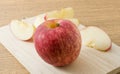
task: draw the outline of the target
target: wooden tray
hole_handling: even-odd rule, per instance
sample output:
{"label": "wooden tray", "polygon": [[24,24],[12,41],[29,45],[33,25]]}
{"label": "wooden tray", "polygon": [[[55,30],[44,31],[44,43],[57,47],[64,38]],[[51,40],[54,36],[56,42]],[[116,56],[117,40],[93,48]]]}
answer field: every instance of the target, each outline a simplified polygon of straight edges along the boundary
{"label": "wooden tray", "polygon": [[[82,47],[80,54],[80,55],[75,62],[74,62],[68,66],[62,67],[55,67],[48,64],[43,61],[38,55],[35,50],[33,43],[21,41],[15,38],[10,31],[9,26],[10,25],[8,25],[1,28],[0,29],[0,43],[4,45],[8,50],[23,66],[32,74],[115,74],[119,72],[120,70],[120,47],[113,43],[112,48],[110,51],[106,52],[101,52],[97,50],[83,46]],[[29,23],[33,23],[36,17],[31,18],[25,19],[25,21]],[[81,28],[81,26],[78,27]]]}

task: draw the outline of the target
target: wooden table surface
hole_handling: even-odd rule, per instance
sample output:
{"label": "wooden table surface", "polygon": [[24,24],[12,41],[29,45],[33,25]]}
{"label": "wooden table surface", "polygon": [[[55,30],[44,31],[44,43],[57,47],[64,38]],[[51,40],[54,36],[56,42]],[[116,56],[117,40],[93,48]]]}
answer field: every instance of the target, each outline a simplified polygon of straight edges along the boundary
{"label": "wooden table surface", "polygon": [[[118,45],[120,45],[120,0],[57,0],[53,1],[49,0],[14,0],[0,0],[0,27],[8,24],[13,19],[21,19],[25,17],[31,17],[39,14],[42,13],[53,10],[58,9],[60,9],[66,7],[73,7],[73,8],[75,11],[75,17],[79,19],[81,24],[83,24],[87,26],[94,25],[99,27],[106,31],[109,35],[111,37],[112,41]],[[0,74],[29,74],[29,72],[7,51],[7,49],[0,44]]]}

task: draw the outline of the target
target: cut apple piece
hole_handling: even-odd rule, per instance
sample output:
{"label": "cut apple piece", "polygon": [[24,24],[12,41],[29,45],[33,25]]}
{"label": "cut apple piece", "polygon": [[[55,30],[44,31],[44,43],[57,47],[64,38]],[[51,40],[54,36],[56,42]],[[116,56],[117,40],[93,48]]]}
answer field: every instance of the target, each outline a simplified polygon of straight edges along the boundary
{"label": "cut apple piece", "polygon": [[71,21],[78,26],[79,24],[79,23],[78,19],[73,18],[74,14],[74,12],[72,8],[70,6],[69,8],[65,8],[58,11],[56,10],[49,12],[46,13],[38,16],[35,21],[34,24],[34,25],[36,28],[46,20],[57,19],[67,19]]}
{"label": "cut apple piece", "polygon": [[96,27],[92,26],[90,27],[88,27],[80,31],[81,33],[82,40],[82,44],[88,47],[94,48],[99,50],[106,51],[110,49],[112,45],[111,39],[109,37],[104,31]]}
{"label": "cut apple piece", "polygon": [[42,15],[37,16],[35,21],[34,24],[35,28],[36,28],[45,21],[46,14],[42,14]]}
{"label": "cut apple piece", "polygon": [[62,19],[63,18],[73,18],[74,14],[74,12],[72,8],[70,7],[68,8],[61,9],[60,14]]}
{"label": "cut apple piece", "polygon": [[59,18],[57,19],[66,18],[73,18],[74,14],[74,13],[73,9],[69,7],[70,8],[66,8],[59,10],[61,11],[57,11],[57,10],[46,13],[46,15],[47,19],[52,18]]}
{"label": "cut apple piece", "polygon": [[22,21],[14,20],[13,20],[10,25],[11,30],[15,37],[16,37],[21,40],[27,40],[31,39],[33,35],[35,30],[34,26],[26,23]]}
{"label": "cut apple piece", "polygon": [[55,11],[47,12],[46,15],[47,19],[52,18],[60,18],[60,12],[56,10]]}

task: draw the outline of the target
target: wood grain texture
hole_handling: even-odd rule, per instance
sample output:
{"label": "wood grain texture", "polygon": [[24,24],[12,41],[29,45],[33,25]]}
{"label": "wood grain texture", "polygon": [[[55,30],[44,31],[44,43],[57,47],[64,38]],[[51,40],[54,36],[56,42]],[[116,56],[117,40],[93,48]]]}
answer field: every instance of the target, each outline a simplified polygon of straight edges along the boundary
{"label": "wood grain texture", "polygon": [[[0,34],[1,36],[0,41],[14,57],[30,72],[30,74],[62,74],[118,74],[116,73],[120,72],[120,54],[119,49],[120,51],[120,47],[113,43],[112,44],[112,49],[107,52],[101,52],[97,50],[90,48],[86,47],[83,45],[81,49],[80,56],[71,64],[67,66],[63,67],[55,67],[48,64],[43,61],[40,57],[35,50],[34,44],[30,42],[27,42],[19,40],[14,37],[10,31],[10,29],[8,25],[7,26],[0,28]],[[29,19],[31,18],[29,18],[25,20],[25,21],[32,24],[35,20],[36,18]],[[78,27],[81,28],[81,25]]]}
{"label": "wood grain texture", "polygon": [[[110,36],[113,42],[114,42],[119,45],[120,45],[120,0],[85,0],[57,0],[53,2],[54,1],[48,0],[13,0],[0,0],[0,26],[3,26],[9,23],[13,19],[21,19],[27,17],[31,17],[39,14],[42,13],[53,10],[58,9],[60,9],[66,7],[73,7],[75,11],[75,16],[79,19],[81,23],[87,26],[92,25],[98,26],[99,27],[106,31]],[[19,63],[16,60],[1,44],[0,46],[0,74],[28,74],[28,73],[24,67]]]}

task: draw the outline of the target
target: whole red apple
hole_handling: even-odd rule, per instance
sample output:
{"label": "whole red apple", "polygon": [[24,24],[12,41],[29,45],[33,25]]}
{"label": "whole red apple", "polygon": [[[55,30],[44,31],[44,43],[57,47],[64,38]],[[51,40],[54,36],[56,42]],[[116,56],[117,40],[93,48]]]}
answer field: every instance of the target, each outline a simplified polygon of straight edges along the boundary
{"label": "whole red apple", "polygon": [[38,27],[36,30],[35,34],[34,35],[34,39],[35,47],[38,53],[41,57],[43,60],[52,65],[57,66],[64,66],[73,62],[79,55],[81,47],[81,38],[80,33],[78,29],[71,21],[67,20],[58,19],[55,19],[51,20],[47,20],[39,26]]}

